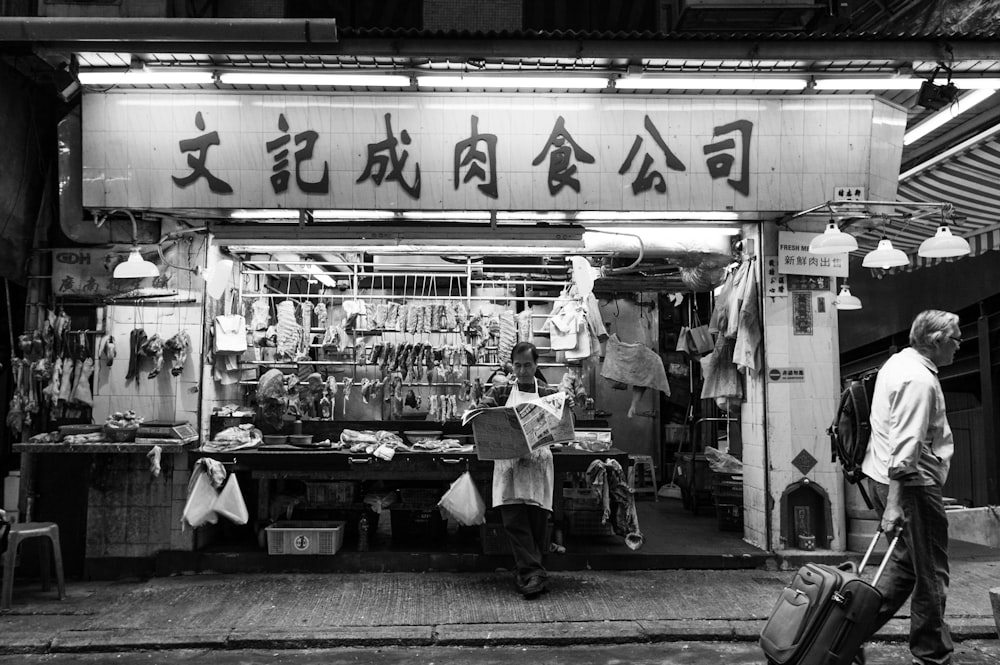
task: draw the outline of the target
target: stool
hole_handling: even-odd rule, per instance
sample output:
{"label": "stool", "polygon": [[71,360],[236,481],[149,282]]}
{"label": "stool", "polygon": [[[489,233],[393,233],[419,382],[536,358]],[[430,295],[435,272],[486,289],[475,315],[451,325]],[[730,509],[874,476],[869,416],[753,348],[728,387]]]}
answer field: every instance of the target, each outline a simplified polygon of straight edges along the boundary
{"label": "stool", "polygon": [[[11,525],[8,548],[4,555],[2,589],[0,593],[0,608],[9,609],[12,603],[14,571],[19,544],[30,538],[44,537],[49,539],[54,554],[59,600],[65,599],[65,587],[58,525],[51,522],[29,522]],[[50,557],[48,545],[43,542],[40,547],[40,573],[43,591],[49,590]]]}
{"label": "stool", "polygon": [[[631,462],[627,475],[628,484],[634,495],[643,494],[652,494],[654,501],[658,501],[655,470],[652,457],[648,455],[628,455]],[[636,480],[637,476],[642,485],[636,488]]]}

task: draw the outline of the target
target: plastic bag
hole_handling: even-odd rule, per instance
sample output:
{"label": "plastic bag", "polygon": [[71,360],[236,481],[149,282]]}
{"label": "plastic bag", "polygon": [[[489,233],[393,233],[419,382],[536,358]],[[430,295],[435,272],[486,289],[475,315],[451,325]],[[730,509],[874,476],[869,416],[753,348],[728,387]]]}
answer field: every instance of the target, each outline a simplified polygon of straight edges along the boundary
{"label": "plastic bag", "polygon": [[453,517],[462,526],[471,526],[485,523],[485,504],[472,478],[471,474],[467,471],[452,483],[450,487],[437,503],[444,517]]}
{"label": "plastic bag", "polygon": [[742,474],[742,462],[730,454],[722,452],[711,446],[705,446],[704,453],[710,467],[713,472],[724,474]]}
{"label": "plastic bag", "polygon": [[212,507],[214,512],[228,519],[236,524],[242,525],[247,523],[249,515],[235,473],[230,473],[228,478],[223,488],[218,494]]}
{"label": "plastic bag", "polygon": [[184,508],[182,519],[182,527],[185,523],[195,528],[207,523],[214,524],[218,521],[218,517],[213,508],[218,494],[213,486],[209,477],[202,467],[198,467],[192,475],[186,504]]}

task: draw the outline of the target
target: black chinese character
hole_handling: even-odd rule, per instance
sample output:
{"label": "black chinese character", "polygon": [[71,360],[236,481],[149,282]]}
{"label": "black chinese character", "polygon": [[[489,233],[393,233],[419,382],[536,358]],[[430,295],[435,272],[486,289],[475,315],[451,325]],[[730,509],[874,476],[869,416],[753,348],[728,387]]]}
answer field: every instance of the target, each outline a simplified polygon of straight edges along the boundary
{"label": "black chinese character", "polygon": [[[221,143],[217,132],[213,131],[192,139],[186,139],[179,141],[180,151],[189,153],[198,152],[198,156],[187,154],[187,162],[192,170],[190,174],[182,178],[171,176],[177,186],[184,188],[203,177],[207,180],[211,191],[217,194],[228,194],[233,192],[230,185],[212,174],[206,166],[208,148]],[[201,112],[196,113],[195,124],[199,131],[205,131],[205,124]]]}
{"label": "black chinese character", "polygon": [[565,129],[563,116],[559,116],[545,145],[532,164],[536,166],[542,162],[547,152],[552,148],[549,154],[548,187],[551,195],[555,195],[565,186],[570,186],[575,192],[580,193],[579,181],[573,177],[577,170],[576,166],[570,163],[575,153],[575,158],[584,163],[594,163],[594,157],[579,146]]}
{"label": "black chinese character", "polygon": [[[641,167],[631,186],[634,194],[644,193],[653,187],[659,193],[664,193],[666,189],[666,183],[660,171],[649,172],[654,160],[647,151],[644,157]],[[647,114],[644,119],[644,126],[650,135],[663,152],[667,167],[676,171],[686,171],[686,166],[674,155]],[[619,175],[624,175],[631,167],[633,161],[643,141],[642,137],[637,135],[625,160],[619,170]]]}
{"label": "black chinese character", "polygon": [[[311,129],[295,135],[295,145],[304,144],[295,154],[295,170],[296,182],[300,190],[306,193],[320,193],[324,194],[329,192],[329,184],[328,163],[324,161],[324,171],[320,180],[313,182],[305,181],[301,176],[300,170],[302,163],[311,159],[314,147],[319,134]],[[288,170],[288,149],[284,148],[274,155],[275,165],[271,168],[274,172],[271,177],[272,185],[276,193],[281,193],[287,190],[290,174]],[[286,133],[266,143],[267,151],[273,152],[284,146],[290,141],[290,137],[287,133],[290,127],[283,113],[279,115],[278,127],[281,131]]]}
{"label": "black chinese character", "polygon": [[[401,139],[402,145],[409,145],[411,141],[409,134],[404,128],[400,135],[400,139],[396,139],[392,133],[390,112],[384,115],[386,127],[387,139],[367,146],[368,156],[365,168],[361,176],[357,179],[356,183],[360,183],[370,177],[377,185],[381,185],[383,179],[397,181],[407,194],[414,198],[419,200],[421,183],[419,162],[415,167],[415,175],[413,184],[409,185],[405,180],[402,173],[409,155],[408,151],[403,150],[401,155],[397,154],[397,147]],[[387,175],[386,170],[391,163],[391,169]],[[389,155],[380,155],[384,150]]]}
{"label": "black chinese character", "polygon": [[725,176],[729,185],[745,196],[749,194],[749,149],[753,126],[752,122],[744,120],[738,120],[731,123],[713,128],[715,137],[734,132],[739,132],[741,139],[741,159],[740,176],[738,180],[728,179],[735,159],[731,154],[722,151],[735,149],[736,145],[735,141],[731,138],[703,146],[703,153],[707,155],[718,152],[722,154],[710,156],[706,161],[711,176],[714,180]]}
{"label": "black chinese character", "polygon": [[[469,138],[459,142],[455,145],[454,160],[454,186],[457,191],[459,184],[459,169],[468,165],[468,169],[462,183],[466,183],[474,177],[484,181],[477,186],[480,191],[494,199],[498,198],[496,167],[496,150],[497,138],[495,134],[479,134],[478,129],[478,116],[471,115],[471,134]],[[486,154],[477,148],[480,141],[486,144]],[[485,162],[489,169],[489,179],[486,174],[481,162]]]}

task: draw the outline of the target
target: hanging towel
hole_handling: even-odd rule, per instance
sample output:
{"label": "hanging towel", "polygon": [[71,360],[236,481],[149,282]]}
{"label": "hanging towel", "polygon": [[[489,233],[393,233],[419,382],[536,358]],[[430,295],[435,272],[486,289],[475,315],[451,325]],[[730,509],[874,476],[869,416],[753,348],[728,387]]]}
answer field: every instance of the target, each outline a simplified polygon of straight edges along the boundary
{"label": "hanging towel", "polygon": [[662,360],[658,354],[648,347],[640,343],[629,344],[621,342],[616,333],[611,335],[608,340],[605,358],[601,371],[601,376],[611,381],[633,386],[639,386],[657,389],[669,396],[670,390]]}
{"label": "hanging towel", "polygon": [[585,472],[589,484],[600,493],[602,506],[602,525],[609,522],[615,534],[625,538],[625,544],[632,550],[637,550],[644,543],[644,537],[640,530],[632,491],[628,486],[625,474],[621,466],[616,460],[609,458],[605,461],[593,460]]}

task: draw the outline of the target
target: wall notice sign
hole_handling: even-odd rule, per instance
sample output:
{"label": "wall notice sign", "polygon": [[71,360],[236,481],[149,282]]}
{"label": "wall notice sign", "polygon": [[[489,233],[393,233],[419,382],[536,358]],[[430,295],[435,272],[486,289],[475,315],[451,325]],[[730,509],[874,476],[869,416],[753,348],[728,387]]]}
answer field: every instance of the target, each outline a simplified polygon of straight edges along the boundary
{"label": "wall notice sign", "polygon": [[848,254],[826,255],[810,254],[808,248],[811,240],[819,234],[779,231],[778,238],[778,271],[782,274],[813,275],[837,277],[848,277]]}
{"label": "wall notice sign", "polygon": [[803,383],[805,380],[805,375],[804,368],[768,368],[768,380],[772,382],[793,383]]}

